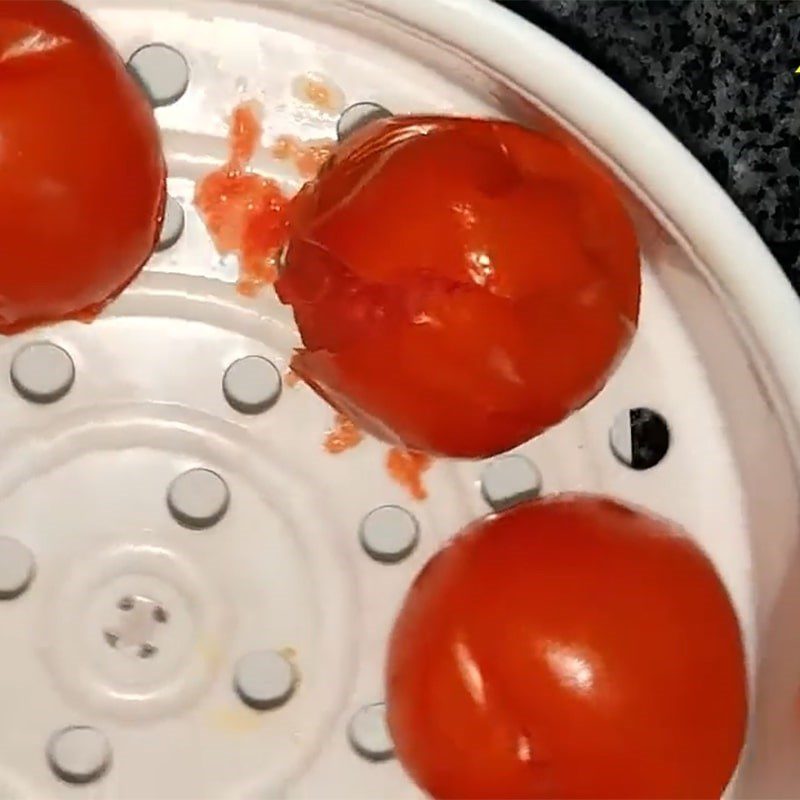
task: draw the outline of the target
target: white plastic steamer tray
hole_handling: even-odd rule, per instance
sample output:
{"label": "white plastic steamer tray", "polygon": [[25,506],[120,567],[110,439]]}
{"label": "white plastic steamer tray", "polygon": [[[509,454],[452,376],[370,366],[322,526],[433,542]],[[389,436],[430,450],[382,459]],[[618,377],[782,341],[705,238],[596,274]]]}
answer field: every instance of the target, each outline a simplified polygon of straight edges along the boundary
{"label": "white plastic steamer tray", "polygon": [[[0,647],[0,796],[34,798],[396,798],[421,796],[392,757],[381,705],[384,649],[392,618],[411,580],[431,554],[464,523],[502,504],[542,491],[587,490],[608,493],[673,518],[690,530],[723,574],[744,628],[753,687],[751,735],[733,795],[794,798],[800,794],[800,726],[794,701],[800,670],[797,451],[800,410],[800,306],[766,249],[723,192],[675,140],[615,85],[556,41],[486,0],[82,0],[126,59],[149,43],[175,48],[139,51],[139,67],[158,103],[173,197],[160,251],[132,287],[94,324],[65,323],[0,341],[0,371],[11,377],[0,389]],[[382,469],[385,446],[373,440],[337,457],[321,450],[333,412],[306,387],[280,386],[297,334],[290,314],[268,289],[250,301],[235,292],[236,261],[218,256],[191,202],[195,181],[226,159],[227,114],[238,101],[257,97],[265,108],[264,145],[287,133],[307,139],[336,136],[337,120],[294,97],[296,79],[312,72],[341,89],[346,103],[375,102],[394,112],[429,111],[511,117],[580,141],[613,166],[628,187],[646,261],[641,325],[632,349],[605,390],[587,408],[510,456],[487,464],[440,460],[426,476],[430,499],[414,502]],[[296,190],[301,179],[263,148],[253,167]],[[669,450],[658,449],[658,418],[634,410],[655,410],[669,425]],[[108,191],[125,191],[125,175],[109,175]]]}

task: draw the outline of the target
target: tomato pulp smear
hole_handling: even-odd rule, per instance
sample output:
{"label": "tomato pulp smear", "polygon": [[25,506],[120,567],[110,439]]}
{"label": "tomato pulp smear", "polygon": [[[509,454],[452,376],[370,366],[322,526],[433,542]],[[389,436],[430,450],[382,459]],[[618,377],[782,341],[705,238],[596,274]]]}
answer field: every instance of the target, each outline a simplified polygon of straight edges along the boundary
{"label": "tomato pulp smear", "polygon": [[261,140],[262,128],[260,118],[263,111],[258,103],[252,101],[237,106],[232,113],[229,134],[230,155],[226,163],[203,178],[196,188],[195,203],[203,217],[217,249],[224,253],[236,253],[239,257],[240,267],[238,289],[243,295],[252,296],[263,286],[273,283],[277,275],[277,259],[288,232],[288,199],[276,182],[247,169]]}

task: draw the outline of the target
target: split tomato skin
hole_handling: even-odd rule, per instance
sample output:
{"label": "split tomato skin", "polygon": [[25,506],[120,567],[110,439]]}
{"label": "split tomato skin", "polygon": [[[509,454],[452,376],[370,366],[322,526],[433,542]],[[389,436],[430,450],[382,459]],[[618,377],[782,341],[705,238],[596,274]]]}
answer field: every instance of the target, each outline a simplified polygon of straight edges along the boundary
{"label": "split tomato skin", "polygon": [[90,319],[132,280],[151,253],[158,236],[165,196],[165,169],[158,129],[149,103],[110,44],[81,12],[61,0],[4,0],[0,5],[0,238],[3,256],[0,260],[0,333],[12,333],[35,325],[70,318]]}
{"label": "split tomato skin", "polygon": [[675,525],[610,500],[589,496],[565,496],[526,504],[472,524],[428,563],[410,590],[393,628],[387,659],[387,716],[399,759],[414,780],[435,798],[719,798],[733,773],[743,744],[747,713],[745,660],[738,622],[725,589],[708,558]]}
{"label": "split tomato skin", "polygon": [[401,117],[371,123],[346,141],[295,200],[290,213],[290,237],[276,288],[281,299],[292,306],[304,344],[292,367],[314,389],[366,431],[406,448],[446,456],[484,457],[516,446],[564,418],[596,394],[631,340],[639,315],[640,267],[636,235],[610,175],[575,150],[542,134],[509,122],[443,117]]}

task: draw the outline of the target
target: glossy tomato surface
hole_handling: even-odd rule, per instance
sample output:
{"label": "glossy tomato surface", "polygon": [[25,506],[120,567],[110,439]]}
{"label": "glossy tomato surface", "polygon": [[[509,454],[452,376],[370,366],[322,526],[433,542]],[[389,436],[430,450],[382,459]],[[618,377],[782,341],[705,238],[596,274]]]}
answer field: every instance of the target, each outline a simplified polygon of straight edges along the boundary
{"label": "glossy tomato surface", "polygon": [[419,785],[437,798],[719,798],[735,767],[744,739],[747,709],[745,665],[739,627],[726,591],[707,557],[673,525],[605,499],[574,495],[530,503],[473,524],[427,564],[410,591],[393,630],[388,656],[387,695],[389,722],[399,758]]}
{"label": "glossy tomato surface", "polygon": [[78,10],[58,0],[1,0],[0,5],[0,309],[0,333],[10,333],[39,323],[73,317],[90,318],[134,277],[154,247],[163,206],[165,173],[158,132],[150,106],[110,44]]}
{"label": "glossy tomato surface", "polygon": [[562,143],[509,122],[437,117],[403,117],[372,123],[349,139],[293,203],[290,239],[277,289],[280,299],[292,305],[305,347],[296,357],[292,368],[335,406],[369,432],[414,450],[453,456],[487,456],[523,442],[581,406],[599,390],[634,332],[639,307],[640,267],[635,233],[610,176]]}

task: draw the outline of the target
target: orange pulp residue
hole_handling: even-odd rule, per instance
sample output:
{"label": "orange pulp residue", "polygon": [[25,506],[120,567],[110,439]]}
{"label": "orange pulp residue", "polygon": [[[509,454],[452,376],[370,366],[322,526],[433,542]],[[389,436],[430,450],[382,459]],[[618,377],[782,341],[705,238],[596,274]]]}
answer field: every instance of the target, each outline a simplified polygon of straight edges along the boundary
{"label": "orange pulp residue", "polygon": [[343,107],[344,99],[341,90],[319,78],[312,75],[304,75],[295,79],[293,89],[298,98],[320,110],[328,112],[337,112]]}
{"label": "orange pulp residue", "polygon": [[342,413],[337,412],[335,418],[333,427],[327,434],[324,443],[325,448],[329,453],[336,454],[343,452],[356,446],[362,441],[364,435],[351,419]]}
{"label": "orange pulp residue", "polygon": [[315,177],[321,167],[333,152],[336,144],[333,140],[327,139],[305,142],[301,141],[294,136],[284,135],[277,138],[270,151],[275,159],[292,162],[300,176],[307,179]]}
{"label": "orange pulp residue", "polygon": [[251,101],[239,105],[232,112],[229,135],[230,156],[226,163],[203,178],[196,188],[195,201],[218,251],[225,253],[237,253],[240,261],[238,290],[244,295],[253,296],[263,285],[272,283],[277,275],[277,258],[287,236],[288,218],[288,200],[276,182],[249,171],[248,167],[260,142],[262,128],[259,117],[263,111],[258,103]]}
{"label": "orange pulp residue", "polygon": [[303,380],[293,369],[289,368],[285,371],[283,378],[285,383],[289,388],[293,388],[299,384]]}
{"label": "orange pulp residue", "polygon": [[422,475],[433,464],[430,455],[418,452],[405,450],[394,446],[387,452],[386,466],[391,477],[401,485],[408,489],[412,497],[418,500],[423,500],[427,498],[427,492],[422,481]]}

